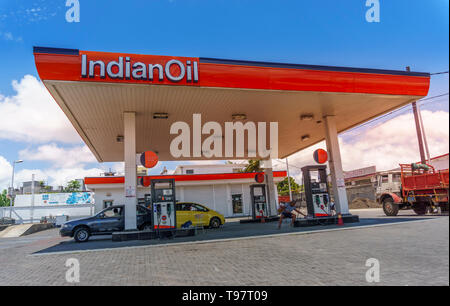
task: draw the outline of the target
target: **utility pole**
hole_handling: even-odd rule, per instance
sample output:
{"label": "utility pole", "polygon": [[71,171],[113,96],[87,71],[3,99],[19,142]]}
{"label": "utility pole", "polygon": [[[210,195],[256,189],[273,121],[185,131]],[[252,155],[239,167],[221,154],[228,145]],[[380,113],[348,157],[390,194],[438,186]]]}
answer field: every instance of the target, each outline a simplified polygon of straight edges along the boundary
{"label": "utility pole", "polygon": [[423,122],[422,114],[419,105],[417,105],[417,110],[419,117],[420,124],[423,138],[426,155],[427,162],[430,163],[431,161],[430,155],[429,148],[428,144],[425,130]]}
{"label": "utility pole", "polygon": [[426,159],[424,147],[422,132],[418,110],[417,103],[413,101],[412,105],[415,121],[417,135],[419,146],[419,150],[422,164],[426,163]]}
{"label": "utility pole", "polygon": [[[426,163],[426,159],[425,154],[423,139],[423,134],[420,121],[421,121],[420,115],[418,109],[417,103],[415,100],[412,104],[413,112],[415,120],[416,130],[418,140],[419,148],[420,155],[422,164]],[[407,73],[411,71],[410,66],[407,66],[406,69]]]}
{"label": "utility pole", "polygon": [[288,158],[286,156],[286,165],[287,169],[288,185],[289,191],[290,201],[293,201],[292,197],[292,193],[290,179],[289,166],[288,162]]}

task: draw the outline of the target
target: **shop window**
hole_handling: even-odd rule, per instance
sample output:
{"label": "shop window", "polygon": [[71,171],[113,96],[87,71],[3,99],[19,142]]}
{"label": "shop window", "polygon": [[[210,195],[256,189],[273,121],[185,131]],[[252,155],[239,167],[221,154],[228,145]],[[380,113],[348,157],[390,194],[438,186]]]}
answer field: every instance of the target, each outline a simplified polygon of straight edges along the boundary
{"label": "shop window", "polygon": [[235,194],[233,195],[232,196],[232,202],[233,214],[242,214],[243,212],[242,194]]}

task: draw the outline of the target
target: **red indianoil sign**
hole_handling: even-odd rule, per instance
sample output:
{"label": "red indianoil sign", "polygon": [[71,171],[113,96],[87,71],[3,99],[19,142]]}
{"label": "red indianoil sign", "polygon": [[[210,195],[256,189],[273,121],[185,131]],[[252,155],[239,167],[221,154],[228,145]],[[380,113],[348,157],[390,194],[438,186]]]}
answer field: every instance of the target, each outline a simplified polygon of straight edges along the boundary
{"label": "red indianoil sign", "polygon": [[207,58],[134,54],[87,51],[82,51],[75,49],[69,49],[34,47],[34,54],[37,68],[41,80],[122,83],[161,85],[203,86],[202,87],[305,91],[406,95],[424,96],[428,93],[430,77],[428,73],[418,73],[371,69],[262,62]]}

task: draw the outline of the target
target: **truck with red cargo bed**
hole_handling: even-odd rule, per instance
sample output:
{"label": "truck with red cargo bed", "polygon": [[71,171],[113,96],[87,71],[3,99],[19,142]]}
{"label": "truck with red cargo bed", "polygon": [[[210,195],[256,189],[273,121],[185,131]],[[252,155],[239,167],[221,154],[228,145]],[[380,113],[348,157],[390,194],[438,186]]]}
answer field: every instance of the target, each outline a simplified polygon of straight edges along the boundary
{"label": "truck with red cargo bed", "polygon": [[444,212],[448,212],[449,206],[449,169],[436,171],[434,167],[428,164],[414,164],[400,164],[401,174],[401,184],[399,192],[385,192],[378,195],[378,201],[382,204],[384,212],[388,216],[396,216],[400,209],[412,208],[415,213],[419,215],[424,215],[428,212],[434,213],[439,211]]}

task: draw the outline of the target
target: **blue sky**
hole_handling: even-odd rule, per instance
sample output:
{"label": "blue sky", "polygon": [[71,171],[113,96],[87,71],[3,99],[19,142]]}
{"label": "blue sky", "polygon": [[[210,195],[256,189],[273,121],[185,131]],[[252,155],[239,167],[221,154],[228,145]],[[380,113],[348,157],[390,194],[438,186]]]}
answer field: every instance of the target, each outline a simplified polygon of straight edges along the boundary
{"label": "blue sky", "polygon": [[[1,0],[0,8],[0,103],[17,94],[12,85],[13,80],[21,81],[26,74],[37,77],[32,50],[33,46],[72,48],[86,50],[188,56],[196,56],[342,66],[395,69],[403,70],[408,65],[415,71],[434,72],[447,71],[449,54],[449,2],[445,0],[380,0],[380,23],[368,23],[365,19],[366,9],[365,0],[326,1],[204,0],[154,0],[150,1],[132,0],[80,0],[81,18],[80,23],[68,23],[65,19],[65,0]],[[2,137],[0,132],[0,156],[9,161],[19,158],[19,152],[23,150],[36,151],[41,145],[52,144],[68,150],[82,144],[69,141],[42,141],[18,140]],[[430,96],[448,92],[448,75],[433,76]],[[448,96],[430,101],[423,106],[424,110],[448,112]],[[53,167],[52,161],[35,159],[19,166],[25,169],[45,169]],[[83,169],[100,167],[89,159],[80,164]],[[358,140],[353,131],[342,138],[350,143]],[[367,126],[357,133],[364,133]],[[173,168],[176,164],[170,163],[168,167]]]}

